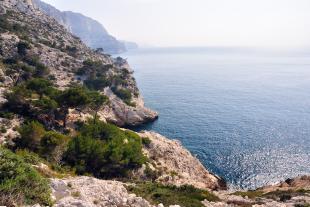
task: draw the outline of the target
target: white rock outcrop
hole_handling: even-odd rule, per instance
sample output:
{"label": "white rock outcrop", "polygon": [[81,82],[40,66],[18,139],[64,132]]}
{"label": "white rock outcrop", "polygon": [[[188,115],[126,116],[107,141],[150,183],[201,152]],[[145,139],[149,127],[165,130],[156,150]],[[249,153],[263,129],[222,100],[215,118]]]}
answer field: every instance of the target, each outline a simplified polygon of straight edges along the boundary
{"label": "white rock outcrop", "polygon": [[107,88],[104,90],[104,94],[109,97],[110,102],[110,106],[105,108],[98,113],[99,116],[104,117],[107,121],[112,122],[120,126],[124,126],[128,125],[133,126],[139,125],[146,122],[154,120],[158,117],[158,113],[144,106],[144,102],[142,98],[142,97],[135,98],[133,101],[136,105],[135,107],[129,106],[126,104],[112,92],[110,88]]}
{"label": "white rock outcrop", "polygon": [[[100,180],[95,178],[83,176],[81,177],[75,177],[64,179],[51,179],[52,195],[55,201],[55,207],[98,207],[96,206],[105,207],[164,207],[164,205],[160,204],[157,206],[152,205],[146,200],[133,194],[128,193],[124,186],[125,184],[117,181],[105,180]],[[177,205],[173,205],[169,207],[181,207]]]}
{"label": "white rock outcrop", "polygon": [[121,182],[113,181],[100,180],[95,178],[87,177],[73,177],[75,178],[62,179],[64,180],[56,179],[52,179],[51,184],[53,196],[56,201],[55,207],[69,207],[78,206],[82,207],[101,206],[111,207],[120,206],[127,207],[131,206],[142,207],[150,207],[149,202],[133,194],[129,194],[126,189]]}
{"label": "white rock outcrop", "polygon": [[155,164],[155,168],[160,168],[163,174],[158,178],[158,181],[165,184],[171,184],[179,186],[182,185],[192,185],[198,188],[205,189],[226,189],[226,184],[222,179],[215,175],[209,172],[201,163],[198,159],[191,154],[188,150],[183,147],[179,141],[175,140],[171,140],[159,134],[152,132],[145,131],[138,134],[142,137],[147,137],[151,140],[151,144],[147,147],[145,147],[145,151],[147,155]]}

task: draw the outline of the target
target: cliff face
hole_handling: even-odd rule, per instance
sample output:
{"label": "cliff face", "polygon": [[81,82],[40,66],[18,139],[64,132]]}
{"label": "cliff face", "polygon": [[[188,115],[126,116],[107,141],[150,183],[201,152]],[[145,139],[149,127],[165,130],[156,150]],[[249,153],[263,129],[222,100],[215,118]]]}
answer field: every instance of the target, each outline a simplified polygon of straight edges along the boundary
{"label": "cliff face", "polygon": [[175,140],[171,140],[159,134],[152,132],[148,132],[146,131],[138,134],[142,137],[147,137],[151,140],[151,144],[145,148],[145,152],[152,161],[154,168],[161,170],[161,175],[157,180],[162,183],[176,185],[176,186],[189,185],[195,186],[196,188],[205,189],[222,190],[227,188],[225,181],[209,172],[200,162],[197,158],[196,158],[187,150],[183,147],[179,141]]}
{"label": "cliff face", "polygon": [[80,38],[85,44],[94,49],[103,48],[105,52],[114,54],[119,53],[125,52],[126,48],[125,44],[109,34],[105,28],[97,21],[78,13],[75,13],[70,11],[66,11],[62,12],[54,7],[39,0],[33,0],[35,7],[39,9],[46,14],[56,19],[59,23],[63,25],[72,33]]}
{"label": "cliff face", "polygon": [[[31,56],[40,59],[38,60],[48,67],[53,82],[58,88],[63,89],[72,84],[83,84],[83,80],[88,79],[90,74],[85,74],[81,76],[76,75],[78,69],[82,70],[85,61],[91,61],[91,63],[99,65],[99,71],[105,71],[102,77],[111,81],[103,92],[111,98],[109,104],[99,112],[100,119],[105,120],[121,125],[137,125],[157,118],[158,114],[149,109],[145,108],[134,79],[132,76],[132,71],[126,61],[120,58],[115,59],[108,55],[96,52],[89,48],[78,38],[69,33],[66,28],[61,25],[54,19],[35,9],[31,1],[28,2],[11,0],[0,1],[2,10],[5,14],[3,16],[9,29],[4,29],[0,34],[1,41],[0,44],[0,60],[9,59],[18,56],[17,44],[27,41],[31,49],[28,51]],[[5,65],[1,65],[0,102],[5,102],[3,95],[16,81],[17,73],[9,73],[9,68]],[[130,95],[132,104],[125,103],[122,99],[118,98],[110,88],[114,87],[118,84],[117,88],[127,91]]]}

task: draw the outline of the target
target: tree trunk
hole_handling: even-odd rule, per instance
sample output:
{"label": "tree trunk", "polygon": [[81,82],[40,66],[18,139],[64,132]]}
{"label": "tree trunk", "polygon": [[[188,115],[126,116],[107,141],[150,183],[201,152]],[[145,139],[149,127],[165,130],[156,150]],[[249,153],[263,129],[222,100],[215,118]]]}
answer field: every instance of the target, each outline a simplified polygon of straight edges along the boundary
{"label": "tree trunk", "polygon": [[67,125],[67,115],[69,114],[68,109],[64,109],[63,123],[63,128],[65,129]]}
{"label": "tree trunk", "polygon": [[95,111],[94,120],[94,124],[96,124],[97,114],[99,112]]}

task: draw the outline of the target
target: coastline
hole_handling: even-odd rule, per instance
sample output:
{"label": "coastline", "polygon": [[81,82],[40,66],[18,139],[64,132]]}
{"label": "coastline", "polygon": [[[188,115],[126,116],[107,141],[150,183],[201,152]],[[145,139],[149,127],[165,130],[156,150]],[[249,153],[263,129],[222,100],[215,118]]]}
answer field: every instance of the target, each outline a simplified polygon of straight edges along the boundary
{"label": "coastline", "polygon": [[[184,147],[180,141],[170,139],[155,132],[149,131],[144,131],[137,133],[116,127],[106,123],[113,123],[119,126],[134,126],[158,119],[158,113],[145,107],[130,68],[127,61],[112,59],[108,55],[96,53],[74,37],[54,20],[33,9],[31,1],[18,1],[18,8],[10,0],[4,0],[5,7],[14,11],[11,15],[17,15],[9,18],[26,23],[39,30],[30,30],[28,35],[35,41],[40,34],[36,32],[48,33],[50,40],[53,40],[61,34],[67,42],[77,47],[66,52],[67,47],[58,49],[55,45],[30,42],[28,49],[24,53],[38,56],[40,66],[48,66],[53,77],[46,93],[40,96],[41,85],[32,91],[23,92],[14,100],[16,104],[21,99],[26,106],[31,117],[23,114],[24,110],[12,114],[7,113],[0,120],[2,127],[0,137],[1,145],[11,145],[12,150],[1,148],[0,159],[9,162],[8,166],[0,164],[10,176],[4,177],[3,181],[16,179],[10,175],[17,169],[16,176],[21,176],[31,170],[32,176],[43,182],[39,183],[37,187],[50,187],[54,207],[91,207],[95,206],[120,207],[161,207],[166,206],[177,207],[182,206],[181,202],[187,203],[192,207],[226,207],[235,206],[276,207],[301,205],[309,207],[310,199],[310,176],[305,176],[284,181],[274,186],[270,186],[252,191],[230,191],[224,179],[212,173],[188,150]],[[83,91],[82,87],[69,88],[73,85],[84,84],[82,77],[77,75],[76,68],[89,69],[98,66],[99,70],[108,68],[107,74],[112,80],[110,85],[96,92],[98,96],[104,95],[107,100],[107,104],[93,115],[92,106],[77,104],[70,105],[62,111],[67,99],[62,99],[58,95],[64,92],[82,92],[82,95],[74,93],[67,98],[83,97],[78,102],[87,102],[88,91]],[[18,56],[16,46],[21,44],[18,36],[13,33],[0,33],[1,39],[0,45],[4,44],[2,58],[7,59],[14,55]],[[4,73],[10,65],[1,63],[0,67],[1,85],[1,103],[10,103],[5,93],[16,95],[13,78]],[[52,106],[52,110],[45,114],[45,108],[41,111],[39,105],[34,105],[43,95],[49,100],[62,102],[59,107]],[[31,143],[25,147],[22,155],[18,155],[14,150],[20,138]],[[73,153],[72,159],[77,159],[77,164],[72,164],[62,156],[69,151],[69,146]],[[116,169],[112,178],[106,176],[104,180],[102,175],[112,167]],[[117,89],[121,90],[131,98],[117,97]],[[58,163],[49,162],[54,152]],[[13,206],[17,205],[13,199],[6,202]],[[45,189],[44,196],[48,198],[49,191]],[[29,182],[28,177],[22,177],[24,182]],[[93,118],[91,124],[87,126],[89,118]],[[81,127],[84,123],[86,126],[83,133]],[[98,167],[96,172],[86,170],[94,170],[93,166]],[[64,64],[63,60],[68,60],[71,64]],[[21,188],[13,188],[13,194]],[[20,90],[29,90],[27,85]],[[49,95],[50,90],[54,90],[55,94]],[[93,134],[86,134],[88,128]],[[97,123],[96,114],[101,122]],[[85,163],[91,163],[85,168]],[[28,192],[37,189],[27,189]],[[20,171],[19,166],[25,167]],[[124,176],[120,171],[125,170]],[[24,126],[26,130],[19,130]],[[44,154],[50,150],[51,154]],[[9,196],[0,194],[4,198]],[[32,122],[26,122],[30,118]],[[31,199],[37,195],[31,195]],[[25,60],[21,59],[16,62]]]}

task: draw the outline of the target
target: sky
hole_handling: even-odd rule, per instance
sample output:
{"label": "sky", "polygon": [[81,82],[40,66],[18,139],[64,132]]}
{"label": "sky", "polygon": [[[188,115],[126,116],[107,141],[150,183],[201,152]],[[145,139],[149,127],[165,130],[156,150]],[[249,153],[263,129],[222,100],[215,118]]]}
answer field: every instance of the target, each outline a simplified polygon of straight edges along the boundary
{"label": "sky", "polygon": [[122,40],[134,41],[141,45],[148,46],[168,47],[177,46],[202,46],[247,47],[280,48],[306,48],[310,47],[310,0],[44,0],[62,11],[67,10],[78,12],[97,20],[115,37]]}

